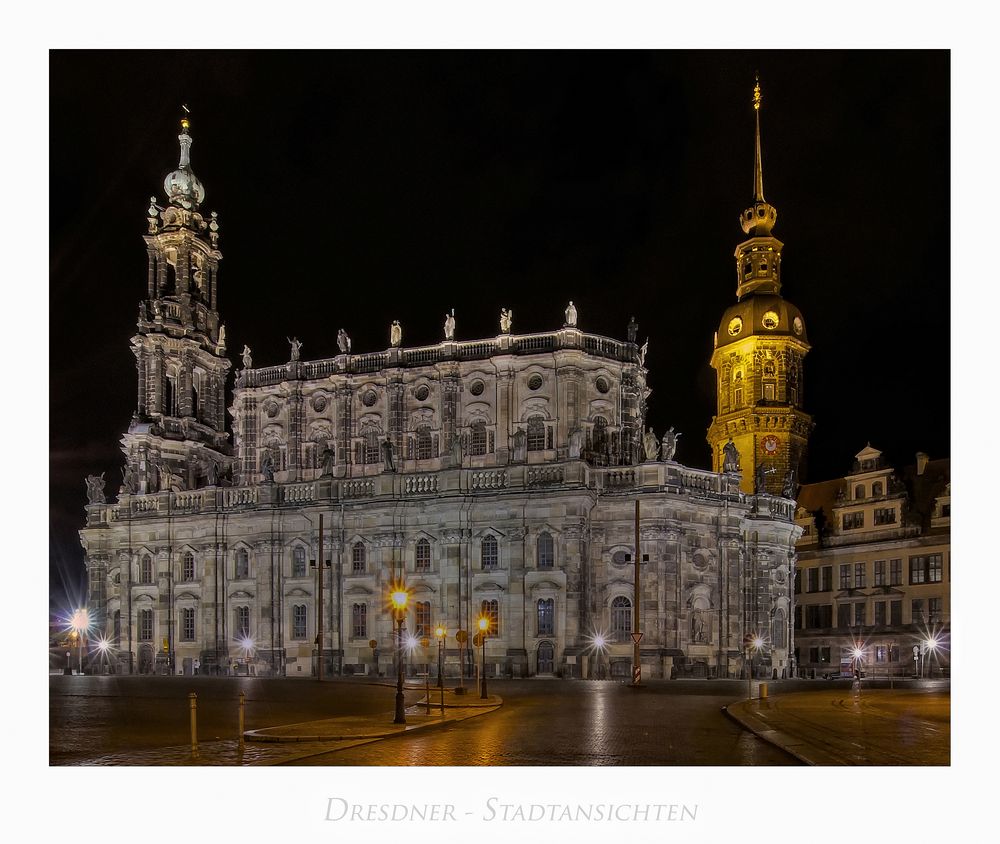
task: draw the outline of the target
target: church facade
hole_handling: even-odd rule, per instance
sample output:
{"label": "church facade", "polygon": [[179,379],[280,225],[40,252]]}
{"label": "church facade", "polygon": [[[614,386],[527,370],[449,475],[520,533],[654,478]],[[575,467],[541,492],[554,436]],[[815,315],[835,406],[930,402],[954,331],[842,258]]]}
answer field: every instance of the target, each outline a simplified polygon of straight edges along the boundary
{"label": "church facade", "polygon": [[[645,426],[649,394],[645,356],[630,325],[625,341],[585,332],[572,302],[550,332],[518,334],[509,311],[501,312],[496,336],[457,341],[453,314],[447,317],[441,343],[408,348],[394,322],[386,350],[356,353],[342,331],[337,357],[304,361],[299,341],[292,339],[288,362],[257,368],[247,347],[235,377],[227,431],[225,390],[231,364],[217,304],[220,260],[218,218],[201,212],[205,190],[190,166],[191,135],[184,121],[179,166],[165,179],[166,204],[150,201],[145,239],[148,262],[146,289],[131,344],[137,365],[137,409],[122,440],[122,487],[109,502],[100,477],[88,479],[87,525],[80,531],[89,575],[91,616],[111,648],[105,670],[148,673],[251,673],[277,677],[389,672],[399,644],[409,671],[437,670],[436,627],[445,628],[445,675],[469,674],[484,652],[470,647],[471,635],[486,618],[485,671],[489,676],[631,676],[635,628],[644,677],[736,677],[746,670],[745,636],[767,643],[748,657],[757,677],[791,675],[796,526],[794,497],[778,482],[747,490],[737,448],[718,472],[689,468],[674,461],[674,433],[659,439]],[[807,345],[793,330],[782,335],[782,373],[800,366]],[[399,642],[388,593],[401,587],[409,594]],[[782,386],[783,413],[804,425],[797,398]]]}

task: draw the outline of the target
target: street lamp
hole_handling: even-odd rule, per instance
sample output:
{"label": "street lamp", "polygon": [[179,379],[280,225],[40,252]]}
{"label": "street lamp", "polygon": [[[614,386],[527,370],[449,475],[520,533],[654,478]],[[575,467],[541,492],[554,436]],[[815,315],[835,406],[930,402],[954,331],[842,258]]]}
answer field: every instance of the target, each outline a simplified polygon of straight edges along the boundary
{"label": "street lamp", "polygon": [[401,586],[397,586],[390,595],[393,611],[393,615],[396,625],[397,690],[395,702],[395,711],[394,724],[406,724],[403,684],[402,637],[402,628],[409,596],[407,591]]}
{"label": "street lamp", "polygon": [[482,645],[481,692],[481,699],[487,699],[487,683],[485,669],[485,646],[486,638],[490,625],[489,617],[481,616],[478,621],[479,633]]}
{"label": "street lamp", "polygon": [[443,690],[444,686],[443,677],[443,654],[446,635],[446,630],[443,625],[439,625],[434,632],[438,642],[438,687]]}
{"label": "street lamp", "polygon": [[937,639],[932,636],[926,639],[924,643],[924,657],[925,655],[924,665],[926,669],[920,673],[929,675],[931,667],[927,656],[935,653],[939,643]]}
{"label": "street lamp", "polygon": [[83,635],[90,626],[89,612],[86,609],[82,608],[76,610],[70,620],[70,626],[74,632],[77,640],[78,650],[78,657],[79,671],[82,676],[82,663]]}

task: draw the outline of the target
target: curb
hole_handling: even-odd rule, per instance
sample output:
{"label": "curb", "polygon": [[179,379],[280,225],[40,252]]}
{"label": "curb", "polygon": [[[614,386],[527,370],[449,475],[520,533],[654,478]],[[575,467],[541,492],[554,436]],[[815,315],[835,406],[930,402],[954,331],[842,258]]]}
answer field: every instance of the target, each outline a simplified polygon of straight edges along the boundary
{"label": "curb", "polygon": [[746,713],[736,714],[730,707],[743,706],[747,701],[740,701],[723,707],[722,712],[744,729],[766,742],[787,753],[803,763],[811,766],[824,765],[840,765],[844,763],[831,757],[825,760],[821,761],[802,751],[807,747],[805,743],[767,725],[759,719]]}

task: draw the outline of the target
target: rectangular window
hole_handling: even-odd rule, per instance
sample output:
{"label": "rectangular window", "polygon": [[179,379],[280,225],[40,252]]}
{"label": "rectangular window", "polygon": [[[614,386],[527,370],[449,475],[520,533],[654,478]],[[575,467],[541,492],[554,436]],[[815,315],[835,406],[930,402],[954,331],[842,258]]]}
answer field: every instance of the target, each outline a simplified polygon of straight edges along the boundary
{"label": "rectangular window", "polygon": [[364,574],[366,569],[366,561],[365,546],[360,542],[356,542],[352,549],[352,574]]}
{"label": "rectangular window", "polygon": [[153,611],[148,609],[143,609],[138,612],[139,641],[152,641],[153,637]]}
{"label": "rectangular window", "polygon": [[896,508],[889,507],[891,508],[876,508],[874,514],[874,524],[879,525],[894,524],[896,521]]}
{"label": "rectangular window", "polygon": [[943,602],[941,597],[933,597],[928,599],[928,619],[929,623],[940,623],[942,619]]}
{"label": "rectangular window", "polygon": [[240,606],[235,608],[235,619],[234,630],[236,638],[245,638],[249,636],[250,632],[250,612],[248,606]]}
{"label": "rectangular window", "polygon": [[843,515],[842,522],[843,530],[849,530],[861,528],[864,526],[864,511],[858,511],[856,512],[848,513]]}
{"label": "rectangular window", "polygon": [[352,637],[362,639],[367,638],[367,604],[354,604],[352,610]]}
{"label": "rectangular window", "polygon": [[895,600],[890,602],[890,625],[898,626],[902,624],[902,600]]}
{"label": "rectangular window", "polygon": [[865,625],[866,617],[866,605],[863,603],[856,603],[854,606],[854,623],[855,627],[861,627]]}
{"label": "rectangular window", "polygon": [[807,570],[808,574],[807,581],[807,592],[811,593],[819,591],[819,569],[814,567]]}
{"label": "rectangular window", "polygon": [[829,664],[831,660],[831,647],[820,647],[820,662]]}
{"label": "rectangular window", "polygon": [[846,590],[851,588],[851,568],[850,564],[840,564],[840,590]]}
{"label": "rectangular window", "polygon": [[926,582],[926,568],[925,564],[926,558],[922,557],[911,557],[909,560],[909,567],[910,571],[909,580],[910,584],[921,584]]}
{"label": "rectangular window", "polygon": [[902,559],[894,559],[890,561],[890,586],[897,586],[902,585]]}
{"label": "rectangular window", "polygon": [[292,577],[306,577],[306,555],[305,548],[299,546],[294,548],[293,554]]}
{"label": "rectangular window", "polygon": [[801,573],[801,569],[796,569],[794,576],[794,594],[801,594],[802,580]]}
{"label": "rectangular window", "polygon": [[487,638],[499,637],[499,601],[495,599],[493,600],[484,600],[481,604],[481,616],[487,618],[489,624],[487,630]]}
{"label": "rectangular window", "polygon": [[292,638],[296,640],[303,640],[307,638],[307,609],[305,605],[293,605],[292,632]]}
{"label": "rectangular window", "polygon": [[417,541],[415,557],[415,571],[420,572],[429,572],[431,569],[431,548],[429,542],[424,539]]}
{"label": "rectangular window", "polygon": [[819,605],[806,605],[805,610],[806,628],[811,629],[819,628]]}
{"label": "rectangular window", "polygon": [[911,623],[915,624],[926,623],[925,606],[925,601],[922,599],[913,599],[911,603]]}
{"label": "rectangular window", "polygon": [[874,585],[877,587],[886,585],[886,560],[876,560],[874,563]]}
{"label": "rectangular window", "polygon": [[181,637],[183,641],[193,641],[195,638],[195,612],[194,608],[183,608],[181,612]]}
{"label": "rectangular window", "polygon": [[182,579],[183,581],[188,582],[195,580],[195,562],[193,554],[189,552],[183,556]]}
{"label": "rectangular window", "polygon": [[874,624],[877,626],[884,626],[886,622],[886,601],[876,601],[874,605]]}
{"label": "rectangular window", "polygon": [[432,625],[431,616],[431,606],[430,602],[417,602],[415,606],[415,637],[420,638],[431,635],[431,629]]}
{"label": "rectangular window", "polygon": [[764,397],[765,401],[774,401],[775,397],[775,385],[772,383],[764,383]]}
{"label": "rectangular window", "polygon": [[820,627],[827,628],[832,628],[833,624],[833,607],[830,603],[826,605],[821,605],[819,617],[820,623]]}
{"label": "rectangular window", "polygon": [[854,569],[854,588],[866,588],[866,565],[863,563],[856,563]]}
{"label": "rectangular window", "polygon": [[819,663],[819,647],[811,647],[809,651],[809,659],[810,663]]}
{"label": "rectangular window", "polygon": [[880,645],[875,647],[875,663],[885,663],[887,658],[887,649],[885,645]]}
{"label": "rectangular window", "polygon": [[838,604],[838,621],[837,626],[840,628],[848,628],[851,624],[851,604]]}
{"label": "rectangular window", "polygon": [[889,661],[894,663],[899,661],[899,644],[890,644],[888,650]]}
{"label": "rectangular window", "polygon": [[927,557],[927,583],[938,583],[942,581],[942,554],[934,554]]}
{"label": "rectangular window", "polygon": [[821,590],[819,591],[827,592],[832,590],[833,575],[832,574],[833,570],[832,566],[823,566],[821,570]]}
{"label": "rectangular window", "polygon": [[249,553],[244,549],[239,549],[236,553],[235,573],[234,573],[235,579],[247,579],[249,576]]}
{"label": "rectangular window", "polygon": [[554,634],[554,599],[540,599],[537,603],[537,628],[539,636],[549,636]]}
{"label": "rectangular window", "polygon": [[802,614],[802,607],[800,604],[796,604],[794,608],[794,623],[795,629],[802,629],[802,623],[803,619]]}

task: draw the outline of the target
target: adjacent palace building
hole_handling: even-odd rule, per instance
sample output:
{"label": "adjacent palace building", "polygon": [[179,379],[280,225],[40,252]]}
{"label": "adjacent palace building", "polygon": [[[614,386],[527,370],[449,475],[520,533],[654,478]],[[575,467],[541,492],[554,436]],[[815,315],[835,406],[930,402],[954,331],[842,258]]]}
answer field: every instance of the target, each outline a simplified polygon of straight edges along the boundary
{"label": "adjacent palace building", "polygon": [[[455,340],[453,322],[437,345],[407,349],[395,325],[388,350],[354,353],[345,334],[333,359],[302,361],[295,340],[287,363],[256,368],[246,347],[235,380],[227,432],[226,386],[231,368],[218,306],[221,258],[217,217],[201,213],[205,190],[191,168],[189,125],[182,122],[179,166],[165,178],[166,204],[148,207],[146,294],[131,343],[137,366],[137,408],[121,443],[125,461],[119,494],[107,501],[102,478],[89,478],[86,527],[80,532],[89,573],[91,615],[112,647],[105,671],[164,673],[245,673],[302,677],[389,671],[394,659],[394,621],[388,593],[399,584],[408,592],[404,623],[408,671],[437,670],[436,627],[445,628],[445,674],[468,672],[482,652],[458,641],[486,618],[485,670],[490,676],[629,676],[636,628],[644,677],[741,677],[748,655],[755,676],[784,677],[795,671],[793,589],[800,524],[795,520],[794,471],[803,458],[811,419],[803,410],[802,362],[808,348],[802,314],[780,296],[781,244],[770,234],[777,212],[763,197],[758,113],[754,201],[740,219],[748,239],[736,248],[737,302],[722,319],[712,363],[718,373],[718,412],[709,431],[716,472],[689,468],[675,462],[672,433],[659,440],[646,426],[648,374],[632,329],[626,341],[585,333],[570,302],[564,324],[542,334],[513,334],[509,313],[502,313],[497,336]],[[743,649],[748,635],[764,646]]]}

